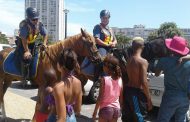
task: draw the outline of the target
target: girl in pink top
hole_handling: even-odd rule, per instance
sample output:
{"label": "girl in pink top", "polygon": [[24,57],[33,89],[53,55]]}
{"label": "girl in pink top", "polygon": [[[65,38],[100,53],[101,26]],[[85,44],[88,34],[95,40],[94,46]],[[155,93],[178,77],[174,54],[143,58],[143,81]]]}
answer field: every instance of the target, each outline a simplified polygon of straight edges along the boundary
{"label": "girl in pink top", "polygon": [[101,81],[99,96],[97,100],[93,115],[93,119],[95,120],[96,118],[97,112],[100,107],[99,114],[99,122],[117,122],[118,119],[121,115],[120,105],[122,100],[122,88],[121,71],[119,65],[119,61],[115,57],[111,55],[107,55],[103,63],[103,69],[107,76],[104,76]]}

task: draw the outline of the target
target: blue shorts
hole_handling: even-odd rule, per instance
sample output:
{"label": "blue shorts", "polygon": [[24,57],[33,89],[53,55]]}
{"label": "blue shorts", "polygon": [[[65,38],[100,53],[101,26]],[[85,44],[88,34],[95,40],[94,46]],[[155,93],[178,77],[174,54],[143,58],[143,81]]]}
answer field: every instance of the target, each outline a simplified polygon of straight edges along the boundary
{"label": "blue shorts", "polygon": [[173,115],[175,115],[175,122],[186,122],[186,114],[189,108],[189,100],[187,96],[187,93],[183,92],[169,91],[165,91],[163,95],[162,100],[159,111],[157,119],[157,122],[169,122]]}
{"label": "blue shorts", "polygon": [[[66,120],[66,122],[77,122],[76,119],[74,112],[71,116],[67,115]],[[53,114],[50,114],[48,117],[47,122],[56,122],[57,120],[57,115]]]}

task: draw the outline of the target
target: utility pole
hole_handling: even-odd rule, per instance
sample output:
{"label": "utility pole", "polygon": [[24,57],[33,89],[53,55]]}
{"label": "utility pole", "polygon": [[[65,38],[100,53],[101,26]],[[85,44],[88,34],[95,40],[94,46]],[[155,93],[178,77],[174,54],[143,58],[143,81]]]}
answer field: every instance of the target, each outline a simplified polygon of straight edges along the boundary
{"label": "utility pole", "polygon": [[64,11],[65,15],[65,40],[67,37],[67,15],[69,12],[69,10],[67,9],[62,10]]}

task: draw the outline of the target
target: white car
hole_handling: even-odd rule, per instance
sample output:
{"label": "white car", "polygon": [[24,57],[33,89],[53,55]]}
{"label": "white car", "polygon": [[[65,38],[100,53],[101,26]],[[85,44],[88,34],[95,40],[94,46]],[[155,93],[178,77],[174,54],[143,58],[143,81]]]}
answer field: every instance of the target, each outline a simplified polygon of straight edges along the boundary
{"label": "white car", "polygon": [[3,50],[7,48],[11,48],[12,47],[8,44],[0,44],[0,51]]}
{"label": "white car", "polygon": [[148,73],[149,82],[149,86],[151,97],[151,101],[152,99],[153,106],[159,107],[161,103],[162,98],[164,91],[164,74],[161,74],[161,75],[157,77],[153,74],[155,73]]}
{"label": "white car", "polygon": [[[149,86],[151,97],[151,101],[152,99],[153,106],[160,107],[161,102],[164,91],[164,74],[161,74],[161,75],[157,77],[153,74],[155,73],[150,73],[148,74],[149,82]],[[188,121],[190,121],[190,111],[188,111],[187,114]]]}
{"label": "white car", "polygon": [[87,98],[89,102],[95,103],[99,95],[99,87],[100,85],[97,81],[94,85],[93,81],[89,80],[88,80],[84,87],[85,93],[84,91],[84,96],[85,96],[89,97]]}

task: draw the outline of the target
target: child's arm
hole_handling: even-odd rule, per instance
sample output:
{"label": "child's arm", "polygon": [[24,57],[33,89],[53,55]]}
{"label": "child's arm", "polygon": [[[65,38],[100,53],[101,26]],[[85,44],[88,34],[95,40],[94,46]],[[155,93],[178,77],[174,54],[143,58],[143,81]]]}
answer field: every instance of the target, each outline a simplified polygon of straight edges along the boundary
{"label": "child's arm", "polygon": [[102,78],[100,85],[100,89],[99,94],[95,107],[95,108],[92,116],[94,121],[96,118],[97,112],[99,108],[102,97],[104,88],[104,79]]}
{"label": "child's arm", "polygon": [[123,107],[123,83],[121,83],[121,89],[119,99],[121,110]]}
{"label": "child's arm", "polygon": [[187,55],[182,57],[181,57],[178,62],[181,63],[184,61],[189,60],[190,60],[190,54]]}

